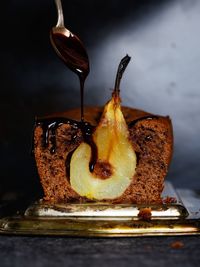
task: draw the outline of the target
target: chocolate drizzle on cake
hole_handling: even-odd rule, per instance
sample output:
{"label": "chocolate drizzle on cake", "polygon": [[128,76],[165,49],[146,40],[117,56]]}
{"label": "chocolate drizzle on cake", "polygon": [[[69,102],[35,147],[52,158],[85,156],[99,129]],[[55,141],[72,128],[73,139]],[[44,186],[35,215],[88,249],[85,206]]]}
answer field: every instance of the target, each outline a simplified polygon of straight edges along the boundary
{"label": "chocolate drizzle on cake", "polygon": [[[91,157],[89,167],[90,171],[93,172],[98,158],[98,153],[96,145],[93,140],[92,135],[95,129],[94,125],[93,127],[89,122],[78,121],[62,117],[51,117],[47,118],[36,118],[35,125],[35,127],[39,126],[41,127],[43,132],[42,139],[42,145],[44,149],[48,149],[50,143],[51,145],[49,149],[50,153],[52,154],[56,153],[57,144],[56,143],[56,132],[57,128],[63,124],[67,124],[71,125],[74,129],[80,129],[82,134],[83,142],[87,143],[91,148]],[[128,126],[130,128],[134,125],[141,121],[146,120],[158,119],[159,117],[155,115],[148,115],[136,119],[130,122]],[[70,177],[70,166],[71,158],[74,152],[77,147],[76,148],[68,153],[65,164],[66,168],[67,177]],[[75,135],[73,138],[77,136]],[[33,141],[33,145],[34,147],[34,143]]]}
{"label": "chocolate drizzle on cake", "polygon": [[84,142],[88,144],[91,148],[91,157],[90,161],[89,168],[91,172],[94,170],[94,167],[97,161],[98,155],[97,147],[93,140],[92,136],[93,130],[94,132],[94,127],[92,128],[91,124],[90,124],[87,122],[81,122],[81,131],[83,135],[83,138]]}
{"label": "chocolate drizzle on cake", "polygon": [[[53,117],[51,118],[37,118],[35,123],[35,127],[37,126],[41,126],[43,131],[42,142],[43,148],[47,148],[49,144],[49,140],[50,141],[52,146],[50,150],[51,154],[54,154],[56,151],[56,131],[59,126],[63,124],[68,124],[78,129],[78,122],[74,121],[74,120],[58,117]],[[49,139],[50,134],[51,132],[51,136]]]}
{"label": "chocolate drizzle on cake", "polygon": [[[67,124],[71,125],[74,129],[80,129],[82,134],[83,140],[86,143],[91,146],[91,158],[89,166],[90,171],[92,172],[96,163],[98,157],[96,144],[94,142],[92,136],[92,134],[95,128],[94,126],[87,122],[80,122],[70,119],[58,117],[54,117],[50,118],[42,118],[36,119],[35,126],[35,127],[39,126],[42,127],[43,134],[42,139],[42,145],[44,149],[48,148],[50,142],[51,146],[50,149],[50,153],[52,154],[56,153],[56,132],[57,128],[63,124]],[[74,150],[67,155],[66,162],[66,171],[69,176],[70,170],[70,163]]]}

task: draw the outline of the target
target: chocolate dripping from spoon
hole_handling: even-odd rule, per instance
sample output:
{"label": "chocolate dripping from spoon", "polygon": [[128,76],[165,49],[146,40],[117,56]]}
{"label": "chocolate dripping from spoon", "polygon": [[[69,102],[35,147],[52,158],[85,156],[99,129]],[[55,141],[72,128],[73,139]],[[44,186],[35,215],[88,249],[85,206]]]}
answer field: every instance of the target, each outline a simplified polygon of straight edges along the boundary
{"label": "chocolate dripping from spoon", "polygon": [[85,48],[81,40],[75,35],[65,28],[64,23],[64,19],[63,14],[62,5],[60,0],[55,0],[56,5],[58,13],[58,20],[56,26],[51,29],[50,33],[50,37],[51,43],[58,56],[62,59],[67,67],[71,70],[78,75],[80,83],[81,106],[81,121],[84,122],[84,87],[85,81],[89,73],[90,68],[89,67],[89,59]]}

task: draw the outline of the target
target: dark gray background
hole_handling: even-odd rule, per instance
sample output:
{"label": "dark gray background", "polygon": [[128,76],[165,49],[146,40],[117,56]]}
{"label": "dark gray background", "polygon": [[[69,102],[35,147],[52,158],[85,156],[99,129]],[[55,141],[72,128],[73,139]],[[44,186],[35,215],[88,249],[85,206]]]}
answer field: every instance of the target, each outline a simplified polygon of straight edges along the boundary
{"label": "dark gray background", "polygon": [[[176,0],[172,1],[141,0],[127,1],[111,0],[83,1],[77,0],[69,1],[63,0],[66,26],[73,32],[80,36],[88,50],[91,66],[91,72],[86,83],[85,99],[86,105],[102,105],[109,99],[114,82],[116,69],[121,58],[128,53],[132,58],[123,79],[121,90],[123,105],[133,106],[158,114],[169,115],[173,120],[175,142],[174,157],[168,177],[176,186],[200,189],[200,144],[199,139],[200,125],[199,121],[200,103],[200,36],[199,32],[200,18],[200,2],[196,0]],[[56,10],[53,0],[17,1],[8,0],[1,3],[1,40],[0,45],[1,71],[0,102],[1,126],[0,135],[1,159],[0,194],[7,199],[6,191],[36,196],[41,190],[33,159],[30,155],[31,133],[35,116],[79,106],[79,85],[77,77],[67,69],[57,57],[52,48],[49,41],[49,29],[56,24]]]}

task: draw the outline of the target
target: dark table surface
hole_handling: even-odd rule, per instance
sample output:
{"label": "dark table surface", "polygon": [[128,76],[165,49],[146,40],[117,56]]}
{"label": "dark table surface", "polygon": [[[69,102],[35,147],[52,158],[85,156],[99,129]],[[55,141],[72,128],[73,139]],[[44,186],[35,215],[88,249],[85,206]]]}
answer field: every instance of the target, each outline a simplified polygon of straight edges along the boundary
{"label": "dark table surface", "polygon": [[[33,237],[11,236],[0,236],[0,266],[18,266],[16,267],[31,266],[37,267],[44,266],[117,266],[166,266],[175,267],[199,266],[200,258],[200,236],[168,237],[154,237],[120,238],[81,238],[59,237]],[[180,241],[183,246],[179,248],[173,248],[173,243]]]}

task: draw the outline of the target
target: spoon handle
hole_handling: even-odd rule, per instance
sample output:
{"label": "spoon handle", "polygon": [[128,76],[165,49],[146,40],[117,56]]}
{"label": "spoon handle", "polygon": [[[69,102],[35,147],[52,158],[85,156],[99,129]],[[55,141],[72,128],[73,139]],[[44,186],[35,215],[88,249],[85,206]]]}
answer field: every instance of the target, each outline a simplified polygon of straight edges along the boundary
{"label": "spoon handle", "polygon": [[64,27],[64,19],[62,5],[61,0],[55,0],[55,3],[57,8],[58,20],[56,26],[57,27]]}

